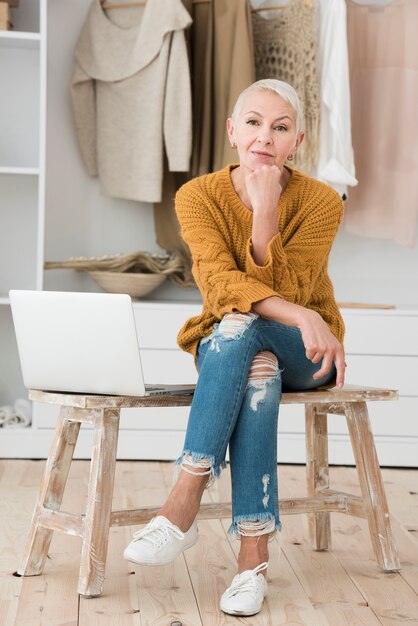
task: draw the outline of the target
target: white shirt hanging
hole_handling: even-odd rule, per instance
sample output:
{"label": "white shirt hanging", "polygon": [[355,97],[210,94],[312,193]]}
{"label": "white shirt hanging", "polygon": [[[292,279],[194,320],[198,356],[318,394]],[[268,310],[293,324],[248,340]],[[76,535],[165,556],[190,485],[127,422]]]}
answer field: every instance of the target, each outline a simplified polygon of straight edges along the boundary
{"label": "white shirt hanging", "polygon": [[320,110],[321,120],[318,164],[314,177],[332,186],[340,195],[347,194],[347,186],[356,186],[358,182],[355,177],[354,159],[351,135],[350,99],[348,54],[346,26],[347,22],[345,0],[317,0],[319,17],[318,34],[318,48],[317,55],[320,78],[321,106]]}

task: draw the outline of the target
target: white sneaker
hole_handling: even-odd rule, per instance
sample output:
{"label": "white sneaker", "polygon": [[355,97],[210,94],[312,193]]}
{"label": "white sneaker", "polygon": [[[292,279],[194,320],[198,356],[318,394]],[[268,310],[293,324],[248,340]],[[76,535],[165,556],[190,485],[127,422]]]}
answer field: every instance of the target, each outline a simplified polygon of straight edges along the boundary
{"label": "white sneaker", "polygon": [[267,593],[267,582],[265,576],[259,572],[267,568],[268,563],[264,562],[252,570],[248,570],[236,575],[233,579],[230,587],[223,594],[220,601],[220,608],[225,613],[233,615],[249,616],[254,615],[260,611],[262,607],[264,598]]}
{"label": "white sneaker", "polygon": [[188,532],[184,533],[176,526],[171,523],[168,519],[161,515],[152,519],[143,530],[138,531],[134,533],[132,542],[125,548],[124,557],[126,560],[145,565],[162,565],[170,563],[176,559],[182,552],[191,547],[196,543],[198,536],[197,524],[195,519]]}

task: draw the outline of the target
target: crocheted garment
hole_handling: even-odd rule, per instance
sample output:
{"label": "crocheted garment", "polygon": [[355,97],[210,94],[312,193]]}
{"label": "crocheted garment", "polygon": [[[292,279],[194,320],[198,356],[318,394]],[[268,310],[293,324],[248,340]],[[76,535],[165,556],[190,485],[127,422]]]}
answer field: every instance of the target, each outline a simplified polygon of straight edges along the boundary
{"label": "crocheted garment", "polygon": [[252,13],[254,49],[257,80],[268,78],[274,78],[290,83],[297,92],[304,106],[305,114],[305,138],[296,156],[294,163],[301,170],[306,173],[311,173],[313,167],[317,162],[319,138],[320,110],[320,87],[316,59],[316,48],[313,21],[313,9],[308,6],[305,0],[291,0],[286,8],[277,13],[271,18],[262,17],[263,13]]}
{"label": "crocheted garment", "polygon": [[237,165],[230,165],[220,171],[191,180],[180,188],[176,196],[176,209],[183,237],[190,249],[193,260],[193,274],[204,301],[202,313],[188,320],[178,334],[178,343],[182,349],[195,355],[199,340],[211,332],[215,323],[220,321],[225,314],[235,312],[248,313],[256,302],[274,295],[318,312],[341,342],[344,334],[344,324],[334,298],[333,287],[327,272],[328,256],[343,215],[343,204],[339,195],[329,186],[290,168],[291,178],[279,201],[278,208],[278,232],[269,243],[265,266],[258,266],[251,255],[252,212],[245,207],[236,192],[231,179],[231,170]]}

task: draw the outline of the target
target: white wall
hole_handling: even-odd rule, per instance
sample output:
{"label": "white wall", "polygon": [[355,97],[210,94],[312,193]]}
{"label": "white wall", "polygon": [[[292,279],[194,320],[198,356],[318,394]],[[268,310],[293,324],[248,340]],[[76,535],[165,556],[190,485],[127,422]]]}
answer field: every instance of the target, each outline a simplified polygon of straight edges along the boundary
{"label": "white wall", "polygon": [[[101,195],[98,180],[89,178],[84,171],[73,131],[69,97],[69,88],[73,63],[73,51],[91,0],[55,0],[48,3],[48,116],[47,161],[46,260],[62,260],[75,255],[91,256],[139,250],[159,251],[155,238],[152,205],[110,198]],[[355,237],[341,229],[330,258],[330,270],[338,300],[418,306],[418,248],[407,249],[388,241]],[[46,271],[45,284],[46,289],[99,290],[87,275],[70,270]],[[158,299],[199,300],[197,290],[180,289],[167,282],[152,295]]]}
{"label": "white wall", "polygon": [[330,274],[334,284],[337,301],[342,302],[358,302],[378,304],[391,304],[416,308],[418,304],[418,246],[413,249],[403,247],[390,241],[357,237],[344,231],[342,226],[338,235],[330,256]]}

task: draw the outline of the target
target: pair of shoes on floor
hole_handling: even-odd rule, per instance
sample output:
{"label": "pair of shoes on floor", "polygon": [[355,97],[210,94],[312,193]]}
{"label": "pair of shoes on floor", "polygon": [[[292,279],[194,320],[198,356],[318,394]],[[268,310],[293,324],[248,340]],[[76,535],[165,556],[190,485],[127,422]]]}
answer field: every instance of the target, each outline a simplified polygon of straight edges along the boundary
{"label": "pair of shoes on floor", "polygon": [[198,536],[197,523],[195,519],[188,532],[183,532],[175,525],[170,522],[166,517],[159,515],[151,520],[144,529],[134,533],[133,539],[124,552],[124,558],[129,561],[144,565],[163,565],[171,563],[186,550],[191,547],[196,543]]}
{"label": "pair of shoes on floor", "polygon": [[267,582],[266,578],[261,572],[268,567],[268,563],[264,562],[252,570],[247,570],[238,574],[234,577],[230,586],[223,594],[220,601],[220,607],[223,612],[228,614],[240,616],[249,616],[257,614],[261,610],[267,591]]}

